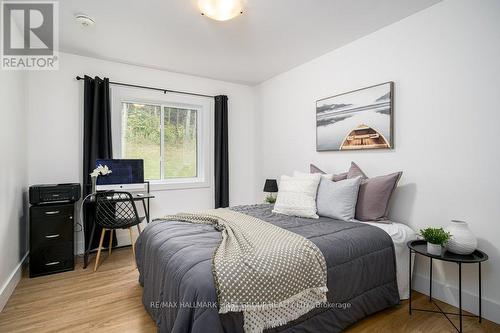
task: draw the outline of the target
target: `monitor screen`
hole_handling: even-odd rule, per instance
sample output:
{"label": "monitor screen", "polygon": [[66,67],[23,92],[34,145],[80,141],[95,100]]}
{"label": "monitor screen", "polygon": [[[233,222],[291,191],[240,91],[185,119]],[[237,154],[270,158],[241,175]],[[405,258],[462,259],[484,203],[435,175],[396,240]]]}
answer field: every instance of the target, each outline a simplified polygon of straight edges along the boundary
{"label": "monitor screen", "polygon": [[142,159],[97,159],[96,162],[96,167],[100,164],[107,167],[112,171],[111,174],[104,176],[99,176],[97,179],[97,185],[106,185],[129,184],[135,184],[144,183],[144,163]]}

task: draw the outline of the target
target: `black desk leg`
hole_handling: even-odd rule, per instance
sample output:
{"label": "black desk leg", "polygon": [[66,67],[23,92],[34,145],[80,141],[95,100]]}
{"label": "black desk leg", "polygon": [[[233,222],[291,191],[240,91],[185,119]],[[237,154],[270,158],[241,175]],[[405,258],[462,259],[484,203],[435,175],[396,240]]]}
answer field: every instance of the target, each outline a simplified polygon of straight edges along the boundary
{"label": "black desk leg", "polygon": [[462,271],[461,264],[460,262],[458,263],[459,267],[459,312],[460,328],[459,332],[461,333],[462,331],[462,289]]}
{"label": "black desk leg", "polygon": [[[142,201],[143,207],[145,212],[147,224],[148,223],[150,222],[149,217],[149,205],[148,203],[148,208],[146,208],[145,200],[144,199],[140,200]],[[148,200],[149,202],[149,199]]]}
{"label": "black desk leg", "polygon": [[433,264],[432,259],[432,257],[430,257],[430,271],[429,288],[429,302],[433,301],[432,300],[432,262]]}
{"label": "black desk leg", "polygon": [[413,250],[409,249],[409,313],[411,316],[412,312],[411,302],[412,292],[412,276],[411,272],[412,266],[412,251]]}
{"label": "black desk leg", "polygon": [[477,263],[479,264],[479,321],[481,324],[482,318],[482,306],[481,283],[481,262]]}
{"label": "black desk leg", "polygon": [[[151,222],[150,221],[149,217],[150,207],[150,199],[148,196],[147,201],[147,212],[148,210],[147,217],[147,223]],[[147,181],[147,193],[150,194],[150,183],[151,182]]]}
{"label": "black desk leg", "polygon": [[[94,235],[95,231],[95,220],[92,227],[92,229],[87,249],[84,249],[84,263],[83,267],[84,269],[87,268],[88,264],[88,260],[90,249],[92,245]],[[85,241],[84,243],[84,248],[85,246]]]}

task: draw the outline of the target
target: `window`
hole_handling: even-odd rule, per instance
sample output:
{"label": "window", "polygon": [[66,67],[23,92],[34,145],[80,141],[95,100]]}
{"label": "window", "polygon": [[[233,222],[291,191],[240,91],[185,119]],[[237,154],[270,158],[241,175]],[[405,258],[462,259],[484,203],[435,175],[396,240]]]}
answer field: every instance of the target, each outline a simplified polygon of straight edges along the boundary
{"label": "window", "polygon": [[163,149],[164,162],[163,166],[164,172],[164,177],[168,179],[173,178],[193,178],[197,176],[197,110],[166,107],[163,110],[163,127],[164,131],[163,136],[164,140]]}
{"label": "window", "polygon": [[152,190],[160,190],[202,188],[210,187],[212,178],[213,144],[212,128],[213,118],[213,99],[196,96],[173,94],[165,94],[161,92],[125,87],[113,87],[111,91],[112,99],[112,129],[114,158],[135,158],[144,160],[144,173],[145,179],[150,181]]}
{"label": "window", "polygon": [[144,104],[129,102],[122,102],[121,154],[122,158],[138,158],[144,160],[144,175],[147,180],[163,180],[189,178],[198,178],[198,109],[174,107],[165,105]]}
{"label": "window", "polygon": [[150,180],[161,180],[161,106],[130,103],[122,103],[121,156],[123,158],[144,159],[144,178]]}

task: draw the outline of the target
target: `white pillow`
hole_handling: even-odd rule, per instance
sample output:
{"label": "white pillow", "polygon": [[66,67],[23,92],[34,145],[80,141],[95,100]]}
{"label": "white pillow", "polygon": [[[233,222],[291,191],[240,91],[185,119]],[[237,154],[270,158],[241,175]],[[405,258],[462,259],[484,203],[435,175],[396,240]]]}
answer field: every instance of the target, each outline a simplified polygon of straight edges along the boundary
{"label": "white pillow", "polygon": [[357,177],[350,179],[342,180],[336,182],[322,178],[318,188],[317,197],[317,212],[320,216],[324,216],[345,221],[353,221],[354,219],[359,187],[363,177]]}
{"label": "white pillow", "polygon": [[284,175],[280,177],[279,190],[273,212],[287,215],[312,218],[318,218],[316,211],[316,196],[319,183],[321,178],[321,174],[304,174],[292,177]]}

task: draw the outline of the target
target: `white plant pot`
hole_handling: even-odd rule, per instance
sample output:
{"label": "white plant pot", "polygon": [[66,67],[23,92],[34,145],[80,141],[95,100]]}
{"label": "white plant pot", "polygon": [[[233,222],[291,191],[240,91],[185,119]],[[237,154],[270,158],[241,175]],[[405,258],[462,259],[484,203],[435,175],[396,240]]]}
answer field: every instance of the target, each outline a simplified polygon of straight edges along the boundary
{"label": "white plant pot", "polygon": [[465,255],[470,254],[476,250],[477,246],[477,239],[472,233],[469,228],[467,223],[463,221],[452,220],[449,226],[444,229],[452,235],[450,239],[446,245],[446,249],[451,252],[456,254]]}
{"label": "white plant pot", "polygon": [[434,244],[427,242],[427,252],[432,255],[439,256],[441,255],[442,247],[442,246],[438,244]]}

